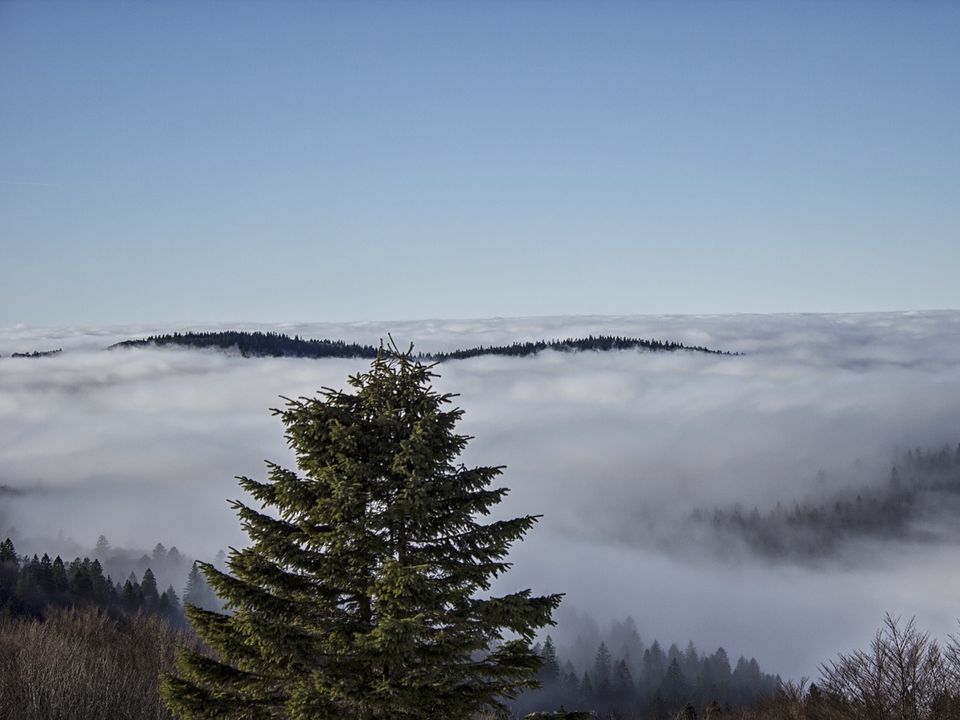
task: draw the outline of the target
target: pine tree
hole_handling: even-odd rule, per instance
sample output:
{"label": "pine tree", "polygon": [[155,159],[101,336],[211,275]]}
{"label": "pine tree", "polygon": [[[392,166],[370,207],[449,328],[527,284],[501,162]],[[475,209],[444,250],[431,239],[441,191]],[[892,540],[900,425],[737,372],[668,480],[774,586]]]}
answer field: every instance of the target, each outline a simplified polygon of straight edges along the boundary
{"label": "pine tree", "polygon": [[183,591],[183,603],[192,605],[201,606],[198,601],[199,587],[202,577],[197,562],[194,562],[188,575],[187,581]]}
{"label": "pine tree", "polygon": [[188,576],[187,584],[184,590],[183,603],[204,610],[216,612],[222,609],[221,603],[207,582],[199,568],[199,564],[195,561]]}
{"label": "pine tree", "polygon": [[163,616],[171,620],[182,621],[182,610],[179,599],[172,585],[171,585],[162,593],[158,606],[158,612]]}
{"label": "pine tree", "polygon": [[102,605],[106,604],[109,600],[109,586],[108,579],[103,576],[103,568],[99,560],[94,559],[89,565],[92,588],[92,596],[95,603]]}
{"label": "pine tree", "polygon": [[654,640],[653,644],[644,653],[642,661],[642,679],[645,684],[652,688],[657,688],[662,681],[666,669],[665,658],[658,640]]}
{"label": "pine tree", "polygon": [[542,665],[539,672],[539,681],[542,686],[546,688],[554,686],[560,681],[560,668],[555,645],[551,636],[548,635],[542,649],[538,653],[542,659]]}
{"label": "pine tree", "polygon": [[20,569],[18,557],[13,543],[10,538],[6,538],[0,545],[0,609],[12,602],[14,595]]}
{"label": "pine tree", "polygon": [[52,573],[52,562],[47,554],[44,554],[35,568],[35,574],[33,580],[36,585],[35,591],[40,599],[43,606],[50,604],[53,600]]}
{"label": "pine tree", "polygon": [[597,702],[596,692],[592,681],[589,672],[584,672],[582,680],[579,684],[580,695],[589,702]]}
{"label": "pine tree", "polygon": [[664,699],[669,710],[676,710],[685,699],[687,691],[685,679],[677,659],[673,659],[670,663],[668,667],[658,693]]}
{"label": "pine tree", "polygon": [[123,586],[120,596],[121,603],[123,608],[127,613],[134,614],[143,607],[144,597],[140,585],[136,581],[132,573]]}
{"label": "pine tree", "polygon": [[73,602],[79,604],[86,604],[92,599],[93,589],[92,579],[90,575],[90,570],[89,561],[85,564],[78,557],[69,563],[67,572],[69,587],[69,593]]}
{"label": "pine tree", "polygon": [[35,554],[29,562],[25,559],[18,575],[15,590],[16,604],[20,612],[33,615],[40,615],[44,600],[40,594],[37,581],[40,573],[40,564],[39,559]]}
{"label": "pine tree", "polygon": [[52,579],[54,591],[56,594],[58,601],[62,602],[66,599],[66,595],[69,589],[69,583],[66,568],[59,554],[54,560],[52,566]]}
{"label": "pine tree", "polygon": [[143,576],[141,584],[141,588],[144,599],[145,606],[147,610],[152,611],[156,609],[159,603],[159,594],[155,576],[151,569],[148,567]]}
{"label": "pine tree", "polygon": [[594,659],[593,672],[594,689],[600,699],[604,702],[609,702],[612,689],[612,677],[611,656],[605,643],[601,642]]}
{"label": "pine tree", "polygon": [[246,549],[230,551],[227,573],[203,562],[203,571],[233,614],[227,615],[187,607],[188,617],[203,640],[216,651],[216,659],[184,650],[179,657],[180,675],[164,677],[163,698],[180,718],[228,718],[281,717],[296,720],[461,720],[535,685],[540,658],[529,648],[536,630],[548,624],[561,596],[533,597],[529,590],[498,597],[485,597],[493,579],[510,568],[504,557],[536,522],[534,515],[486,523],[479,521],[508,491],[488,488],[501,467],[466,467],[457,461],[469,438],[453,431],[463,411],[448,407],[453,396],[433,391],[431,370],[395,348],[379,353],[368,372],[349,378],[354,393],[324,389],[318,397],[289,400],[279,414],[302,474],[270,464],[267,482],[239,478],[241,486],[271,512],[263,513],[237,502],[233,504],[252,543]]}
{"label": "pine tree", "polygon": [[624,710],[629,707],[632,703],[635,692],[635,687],[632,675],[626,660],[621,658],[614,665],[613,669],[612,692],[612,697],[615,705]]}

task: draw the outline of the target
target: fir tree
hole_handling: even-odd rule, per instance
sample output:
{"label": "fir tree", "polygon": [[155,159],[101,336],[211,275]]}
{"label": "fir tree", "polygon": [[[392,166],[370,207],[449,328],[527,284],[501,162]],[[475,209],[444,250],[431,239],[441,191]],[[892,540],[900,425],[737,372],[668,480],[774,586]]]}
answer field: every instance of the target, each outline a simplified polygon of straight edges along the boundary
{"label": "fir tree", "polygon": [[65,564],[59,555],[54,560],[52,566],[52,580],[54,591],[59,600],[63,600],[69,588],[69,581],[67,575]]}
{"label": "fir tree", "polygon": [[194,562],[188,575],[186,585],[183,591],[183,603],[198,606],[202,605],[198,602],[199,588],[202,578],[197,563],[198,562]]}
{"label": "fir tree", "polygon": [[535,685],[540,658],[529,648],[536,630],[546,625],[561,596],[533,597],[529,590],[499,597],[483,597],[494,578],[510,568],[504,559],[512,543],[522,538],[537,520],[533,515],[487,523],[479,521],[508,491],[488,488],[501,467],[467,468],[457,461],[469,438],[453,431],[463,411],[449,408],[452,396],[432,390],[430,368],[395,350],[379,352],[369,371],[349,378],[354,392],[323,390],[318,397],[289,400],[279,414],[302,474],[270,464],[266,483],[240,477],[241,486],[272,512],[265,514],[235,501],[234,505],[252,544],[230,553],[227,573],[202,563],[204,573],[233,614],[227,615],[187,607],[187,615],[202,639],[216,651],[216,659],[186,650],[179,657],[180,676],[165,676],[162,696],[178,717],[400,720],[461,720]]}
{"label": "fir tree", "polygon": [[141,588],[146,608],[151,611],[157,608],[159,601],[159,594],[155,576],[151,569],[148,567],[143,576],[141,584]]}
{"label": "fir tree", "polygon": [[215,612],[221,610],[221,604],[214,592],[199,569],[199,563],[195,562],[188,576],[187,584],[184,590],[183,601],[185,605],[190,605],[201,609]]}
{"label": "fir tree", "polygon": [[679,707],[685,697],[687,690],[685,679],[677,659],[673,659],[670,663],[660,687],[659,694],[665,701],[669,709],[674,710]]}
{"label": "fir tree", "polygon": [[120,599],[124,610],[128,613],[132,614],[137,612],[143,605],[144,599],[140,585],[133,578],[132,572],[131,577],[126,580],[120,593]]}
{"label": "fir tree", "polygon": [[614,664],[612,686],[612,697],[615,703],[619,708],[624,709],[628,707],[632,702],[635,691],[635,687],[631,671],[625,659],[620,659]]}
{"label": "fir tree", "polygon": [[548,635],[542,649],[538,654],[542,657],[542,665],[539,672],[539,681],[543,687],[548,688],[556,685],[560,679],[560,668],[556,652],[556,648],[554,643],[552,637]]}
{"label": "fir tree", "polygon": [[90,565],[88,560],[86,563],[77,558],[68,565],[67,573],[69,586],[69,592],[74,602],[79,603],[85,603],[90,599],[93,593],[93,583],[90,571]]}
{"label": "fir tree", "polygon": [[171,620],[182,621],[182,610],[179,599],[172,585],[171,584],[163,593],[160,597],[158,608],[158,612],[163,616]]}
{"label": "fir tree", "polygon": [[612,685],[612,677],[611,656],[605,643],[601,642],[594,659],[593,670],[593,675],[594,687],[597,694],[602,700],[607,701],[611,695]]}
{"label": "fir tree", "polygon": [[35,554],[29,562],[25,559],[16,581],[15,593],[16,603],[20,611],[26,614],[39,615],[42,609],[43,599],[40,594],[37,582],[40,571],[40,564],[38,558]]}
{"label": "fir tree", "polygon": [[13,543],[9,537],[0,544],[0,608],[10,603],[14,595],[20,569],[18,557]]}

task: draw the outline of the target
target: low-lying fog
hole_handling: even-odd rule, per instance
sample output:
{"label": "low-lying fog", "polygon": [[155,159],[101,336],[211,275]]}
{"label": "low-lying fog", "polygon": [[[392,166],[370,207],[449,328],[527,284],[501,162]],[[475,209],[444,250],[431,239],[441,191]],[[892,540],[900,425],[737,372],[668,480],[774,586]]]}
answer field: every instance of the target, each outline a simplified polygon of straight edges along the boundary
{"label": "low-lying fog", "polygon": [[[515,567],[501,585],[568,594],[564,605],[609,620],[633,615],[643,635],[756,657],[764,670],[792,677],[815,674],[818,663],[866,643],[886,611],[913,617],[940,637],[956,630],[960,607],[960,577],[950,515],[927,512],[910,520],[932,531],[922,536],[863,533],[810,560],[766,558],[736,544],[724,544],[691,514],[740,505],[746,512],[834,498],[887,482],[898,455],[909,448],[956,448],[960,437],[960,312],[687,317],[595,317],[257,326],[228,326],[374,343],[388,333],[425,351],[548,338],[614,334],[669,340],[746,353],[740,356],[639,352],[544,354],[529,358],[486,357],[443,363],[438,387],[458,393],[466,413],[460,430],[475,437],[464,460],[469,464],[507,464],[502,483],[511,488],[504,512],[544,514],[541,523],[514,552]],[[246,359],[215,352],[141,349],[104,351],[114,341],[168,330],[214,326],[0,330],[0,485],[22,492],[0,492],[0,536],[13,526],[23,542],[61,532],[90,547],[101,532],[117,543],[151,547],[158,541],[204,557],[245,540],[225,499],[239,496],[234,474],[262,476],[264,458],[291,464],[279,423],[267,410],[286,396],[309,395],[321,386],[344,387],[346,376],[368,366],[363,360]],[[62,348],[64,353],[46,358],[9,358],[10,353]]]}

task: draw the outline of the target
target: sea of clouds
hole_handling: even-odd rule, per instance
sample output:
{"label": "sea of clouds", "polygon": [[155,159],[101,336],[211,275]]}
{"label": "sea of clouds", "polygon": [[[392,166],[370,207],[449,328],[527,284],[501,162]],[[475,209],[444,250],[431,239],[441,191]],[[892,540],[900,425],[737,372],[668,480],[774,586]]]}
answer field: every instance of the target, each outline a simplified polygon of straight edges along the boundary
{"label": "sea of clouds", "polygon": [[[425,352],[529,340],[608,334],[667,340],[743,353],[735,356],[633,351],[542,354],[528,358],[482,357],[440,365],[437,388],[458,393],[457,404],[466,411],[460,430],[474,437],[463,459],[469,464],[507,465],[502,481],[511,491],[501,512],[543,514],[540,524],[514,552],[515,566],[498,587],[567,593],[566,605],[607,620],[633,614],[644,636],[756,656],[764,668],[792,677],[815,674],[818,663],[866,642],[886,611],[913,617],[940,636],[955,630],[960,610],[960,576],[955,571],[958,548],[952,543],[864,541],[814,566],[772,562],[738,554],[718,558],[707,537],[690,529],[691,511],[735,504],[763,509],[885,479],[898,449],[955,445],[960,441],[960,311],[839,315],[571,317],[453,321],[192,325],[145,327],[0,329],[0,485],[19,491],[0,494],[0,533],[13,526],[21,538],[67,535],[88,546],[103,532],[115,544],[150,546],[159,541],[203,557],[245,540],[226,499],[240,497],[233,475],[262,476],[265,458],[292,465],[279,422],[269,414],[283,396],[311,395],[322,386],[340,388],[367,363],[360,360],[249,359],[226,353],[172,349],[104,350],[115,341],[180,329],[255,329],[375,344],[388,334]],[[9,358],[12,352],[64,349],[52,358]]]}

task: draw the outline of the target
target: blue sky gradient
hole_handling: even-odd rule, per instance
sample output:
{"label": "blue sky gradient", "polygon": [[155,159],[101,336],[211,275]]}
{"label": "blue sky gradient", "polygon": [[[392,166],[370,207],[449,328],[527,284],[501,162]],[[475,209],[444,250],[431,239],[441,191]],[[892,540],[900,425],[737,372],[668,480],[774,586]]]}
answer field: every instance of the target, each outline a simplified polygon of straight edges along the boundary
{"label": "blue sky gradient", "polygon": [[809,312],[960,307],[960,3],[704,2],[596,3],[0,2],[0,324],[66,325],[182,321],[302,321],[579,314]]}

